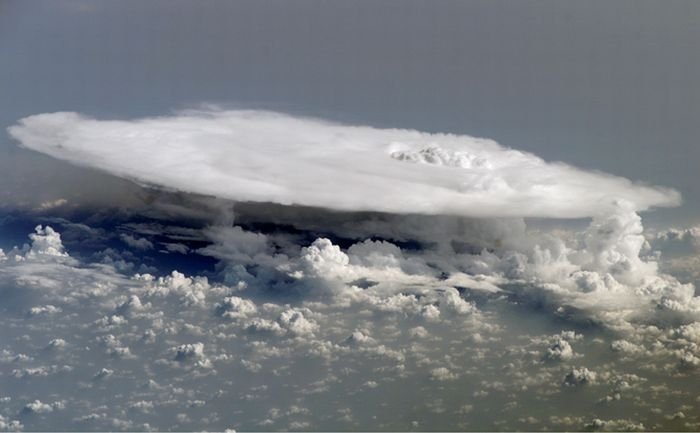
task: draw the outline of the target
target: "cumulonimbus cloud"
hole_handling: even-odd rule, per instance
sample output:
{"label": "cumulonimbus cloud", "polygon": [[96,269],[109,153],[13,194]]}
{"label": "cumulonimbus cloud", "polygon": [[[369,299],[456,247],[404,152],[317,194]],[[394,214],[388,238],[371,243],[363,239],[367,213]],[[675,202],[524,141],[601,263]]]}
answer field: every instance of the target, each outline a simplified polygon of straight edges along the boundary
{"label": "cumulonimbus cloud", "polygon": [[506,148],[491,140],[461,135],[427,133],[411,130],[351,126],[272,112],[249,110],[213,109],[183,111],[172,116],[122,121],[97,120],[74,112],[48,113],[25,117],[7,131],[25,147],[76,164],[95,168],[142,183],[240,201],[267,202],[310,206],[349,211],[374,211],[394,213],[449,214],[477,217],[539,217],[572,218],[592,216],[607,212],[618,201],[630,202],[635,210],[680,204],[680,194],[674,190],[635,183],[625,178],[580,169],[558,162],[547,162],[532,154]]}

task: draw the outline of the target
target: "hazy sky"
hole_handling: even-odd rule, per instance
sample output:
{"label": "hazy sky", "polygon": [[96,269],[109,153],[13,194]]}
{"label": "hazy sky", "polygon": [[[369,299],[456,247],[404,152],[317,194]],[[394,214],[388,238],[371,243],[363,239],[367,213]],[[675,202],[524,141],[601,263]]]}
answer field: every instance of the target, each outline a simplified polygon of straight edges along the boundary
{"label": "hazy sky", "polygon": [[[161,2],[9,1],[0,2],[0,125],[7,127],[23,116],[66,109],[108,119],[167,114],[172,110],[208,101],[242,107],[259,107],[375,126],[393,126],[488,137],[512,147],[533,152],[549,160],[558,160],[680,190],[686,200],[682,208],[651,213],[646,220],[696,221],[700,207],[700,189],[696,188],[700,97],[700,59],[695,49],[700,36],[700,3],[691,1],[632,1],[600,2],[547,1],[379,2],[270,2],[170,1]],[[67,196],[79,190],[89,194],[122,183],[91,180],[92,174],[17,148],[5,133],[0,140],[0,175],[5,186],[4,199],[26,198],[41,191],[42,198]]]}

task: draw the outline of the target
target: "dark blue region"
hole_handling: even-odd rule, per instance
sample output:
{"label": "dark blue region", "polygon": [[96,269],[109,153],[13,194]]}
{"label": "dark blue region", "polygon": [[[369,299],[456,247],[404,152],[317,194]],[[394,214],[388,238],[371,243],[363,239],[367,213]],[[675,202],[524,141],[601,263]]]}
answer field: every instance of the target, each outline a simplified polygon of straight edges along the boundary
{"label": "dark blue region", "polygon": [[[210,223],[197,218],[166,216],[137,209],[113,208],[59,207],[51,210],[33,211],[0,208],[0,247],[7,252],[16,246],[32,243],[28,237],[37,225],[49,225],[61,234],[63,244],[70,255],[85,264],[94,263],[108,263],[124,274],[149,273],[158,276],[169,274],[173,270],[192,275],[206,276],[213,281],[221,281],[221,263],[215,258],[197,253],[200,249],[212,243],[199,232]],[[259,214],[255,217],[247,217],[244,211],[236,221],[236,225],[245,230],[270,236],[272,247],[277,252],[289,254],[288,245],[307,246],[318,238],[324,237],[344,249],[366,239],[339,235],[333,232],[332,223],[328,229],[298,228],[293,220],[265,221]],[[381,236],[371,236],[371,240],[391,242],[405,251],[420,251],[429,246],[415,240],[404,240]],[[128,244],[124,239],[125,235],[137,240],[147,240],[150,244],[143,248]],[[188,252],[184,254],[166,249],[168,244],[181,244]],[[274,218],[280,208],[274,206],[262,213]],[[248,272],[255,275],[257,270],[255,265],[248,265]],[[277,245],[275,239],[284,239],[283,245]]]}
{"label": "dark blue region", "polygon": [[[49,214],[12,210],[0,212],[0,247],[7,252],[16,246],[21,248],[23,244],[32,244],[28,236],[37,225],[49,225],[61,234],[62,242],[69,254],[83,263],[106,262],[121,260],[127,263],[133,263],[133,267],[117,268],[127,274],[139,272],[148,272],[161,275],[177,270],[186,274],[195,274],[216,278],[215,265],[219,262],[215,259],[194,252],[210,243],[205,240],[187,239],[175,239],[168,233],[151,232],[147,235],[131,230],[132,225],[174,226],[194,229],[199,228],[190,221],[166,221],[114,209],[97,211],[84,209],[70,212],[61,211]],[[129,246],[121,239],[120,235],[130,235],[136,238],[145,238],[153,244],[153,248],[140,249]],[[167,243],[177,243],[185,245],[189,250],[188,254],[169,252],[163,246]]]}

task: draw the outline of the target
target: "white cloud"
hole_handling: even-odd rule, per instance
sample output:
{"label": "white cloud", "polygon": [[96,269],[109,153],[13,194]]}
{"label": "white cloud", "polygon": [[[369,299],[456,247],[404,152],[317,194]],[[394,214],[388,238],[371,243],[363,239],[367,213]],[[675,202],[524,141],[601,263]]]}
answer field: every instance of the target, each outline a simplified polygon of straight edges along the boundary
{"label": "white cloud", "polygon": [[218,225],[208,228],[204,231],[205,235],[215,243],[200,249],[197,252],[201,254],[208,255],[227,261],[246,264],[251,263],[258,263],[266,257],[264,257],[268,251],[268,240],[266,236],[262,234],[244,230],[240,227],[230,227]]}
{"label": "white cloud", "polygon": [[354,331],[351,335],[344,340],[343,343],[352,346],[364,346],[376,344],[376,341],[370,336],[363,332],[358,330],[359,331]]}
{"label": "white cloud", "polygon": [[64,250],[60,235],[49,226],[43,227],[40,225],[35,228],[35,233],[30,234],[29,237],[32,241],[31,247],[26,254],[26,258],[39,258],[48,256],[51,257],[68,257],[68,254]]}
{"label": "white cloud", "polygon": [[[318,329],[318,325],[313,320],[309,320],[305,315],[303,310],[291,308],[281,313],[278,319],[280,326],[297,336],[308,336],[313,334]],[[306,313],[308,316],[308,311]]]}
{"label": "white cloud", "polygon": [[418,326],[408,330],[409,335],[413,338],[428,338],[430,335],[428,331],[423,327],[422,326]]}
{"label": "white cloud", "polygon": [[127,316],[127,317],[132,315],[137,314],[147,308],[147,306],[144,306],[140,299],[137,295],[130,295],[127,300],[123,302],[117,307],[115,311],[118,315]]}
{"label": "white cloud", "polygon": [[441,291],[440,300],[440,309],[448,312],[458,314],[465,314],[476,311],[476,307],[472,304],[464,300],[460,295],[457,289],[452,287],[448,287]]}
{"label": "white cloud", "polygon": [[598,418],[594,418],[591,422],[586,424],[585,429],[593,431],[645,431],[646,429],[643,423],[636,422],[628,419],[624,419],[602,420]]}
{"label": "white cloud", "polygon": [[163,296],[168,296],[174,294],[179,297],[182,304],[188,306],[203,305],[206,296],[211,287],[206,277],[188,277],[174,269],[169,276],[155,278],[149,274],[136,274],[133,278],[137,281],[142,281],[146,283],[142,292],[148,295]]}
{"label": "white cloud", "polygon": [[61,207],[67,204],[68,202],[69,201],[63,198],[59,198],[59,199],[47,201],[40,203],[35,209],[39,211],[46,211]]}
{"label": "white cloud", "polygon": [[211,367],[211,361],[205,356],[204,349],[204,344],[200,342],[195,343],[190,343],[177,346],[170,350],[173,355],[173,360],[179,363],[188,364],[193,363],[199,367],[207,368]]}
{"label": "white cloud", "polygon": [[302,248],[301,255],[301,261],[305,268],[309,270],[312,274],[322,276],[328,278],[339,277],[341,278],[350,272],[347,266],[349,263],[349,257],[336,245],[326,238],[318,238],[310,246]]}
{"label": "white cloud", "polygon": [[633,183],[624,178],[582,170],[560,163],[549,163],[531,154],[506,148],[491,140],[457,135],[423,133],[419,131],[351,126],[263,111],[227,110],[211,109],[183,112],[173,116],[123,121],[101,121],[71,112],[40,114],[22,119],[7,131],[24,146],[73,163],[92,167],[148,184],[235,200],[307,205],[342,210],[369,210],[397,213],[450,214],[480,217],[499,216],[583,217],[602,214],[620,199],[632,203],[635,210],[677,205],[681,198],[676,191]]}
{"label": "white cloud", "polygon": [[145,238],[138,238],[128,234],[121,234],[120,239],[129,246],[136,249],[141,250],[148,250],[153,249],[154,246],[152,242]]}
{"label": "white cloud", "polygon": [[58,307],[51,305],[44,305],[46,306],[33,307],[28,310],[28,315],[32,316],[47,315],[59,314],[62,310]]}
{"label": "white cloud", "polygon": [[187,245],[180,243],[164,243],[163,246],[164,246],[166,251],[174,253],[185,254],[189,253],[189,248]]}
{"label": "white cloud", "polygon": [[557,335],[551,345],[547,349],[546,354],[547,358],[554,360],[559,360],[566,361],[572,359],[574,356],[574,352],[569,342]]}
{"label": "white cloud", "polygon": [[56,410],[63,409],[64,406],[62,402],[55,402],[51,404],[44,403],[37,399],[32,402],[26,404],[23,409],[24,412],[41,414],[54,412],[52,411]]}
{"label": "white cloud", "polygon": [[432,379],[439,381],[445,381],[454,380],[460,377],[455,373],[444,367],[437,367],[439,368],[432,369],[430,373]]}
{"label": "white cloud", "polygon": [[19,420],[12,420],[1,415],[0,416],[0,430],[5,431],[22,431],[24,427]]}
{"label": "white cloud", "polygon": [[133,356],[129,347],[124,346],[118,338],[112,334],[108,334],[97,338],[97,340],[105,349],[105,353],[111,356],[118,358],[122,358],[126,359],[134,357]]}
{"label": "white cloud", "polygon": [[109,369],[105,368],[101,368],[93,377],[94,380],[102,380],[113,375],[114,374],[114,370]]}
{"label": "white cloud", "polygon": [[574,368],[569,371],[564,378],[563,383],[568,386],[575,386],[596,383],[598,376],[596,372],[592,371],[585,367],[579,368]]}
{"label": "white cloud", "polygon": [[217,304],[216,309],[219,315],[226,318],[235,319],[245,318],[249,316],[254,315],[257,311],[255,304],[249,300],[234,296],[224,298],[222,303]]}
{"label": "white cloud", "polygon": [[644,352],[644,348],[639,345],[633,343],[623,339],[619,340],[614,340],[611,344],[611,349],[616,352],[620,352],[624,354],[632,355]]}
{"label": "white cloud", "polygon": [[48,349],[60,349],[65,347],[67,343],[64,339],[59,338],[55,338],[50,341],[46,347]]}

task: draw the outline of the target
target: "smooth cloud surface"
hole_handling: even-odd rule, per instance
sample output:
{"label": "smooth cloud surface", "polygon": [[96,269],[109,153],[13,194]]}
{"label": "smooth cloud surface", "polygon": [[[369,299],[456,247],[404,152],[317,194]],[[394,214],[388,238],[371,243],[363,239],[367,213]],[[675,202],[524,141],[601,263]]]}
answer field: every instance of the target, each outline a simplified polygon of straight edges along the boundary
{"label": "smooth cloud surface", "polygon": [[183,112],[174,116],[125,121],[97,120],[72,112],[31,115],[9,129],[9,133],[25,147],[77,164],[96,168],[143,183],[241,201],[267,202],[313,206],[341,210],[364,210],[397,213],[452,214],[476,217],[497,216],[528,216],[566,218],[587,217],[607,213],[620,201],[631,203],[635,210],[680,204],[680,195],[673,190],[636,184],[624,178],[579,169],[560,163],[548,163],[534,155],[506,148],[491,140],[457,135],[423,133],[418,131],[351,126],[263,111],[213,109]]}

